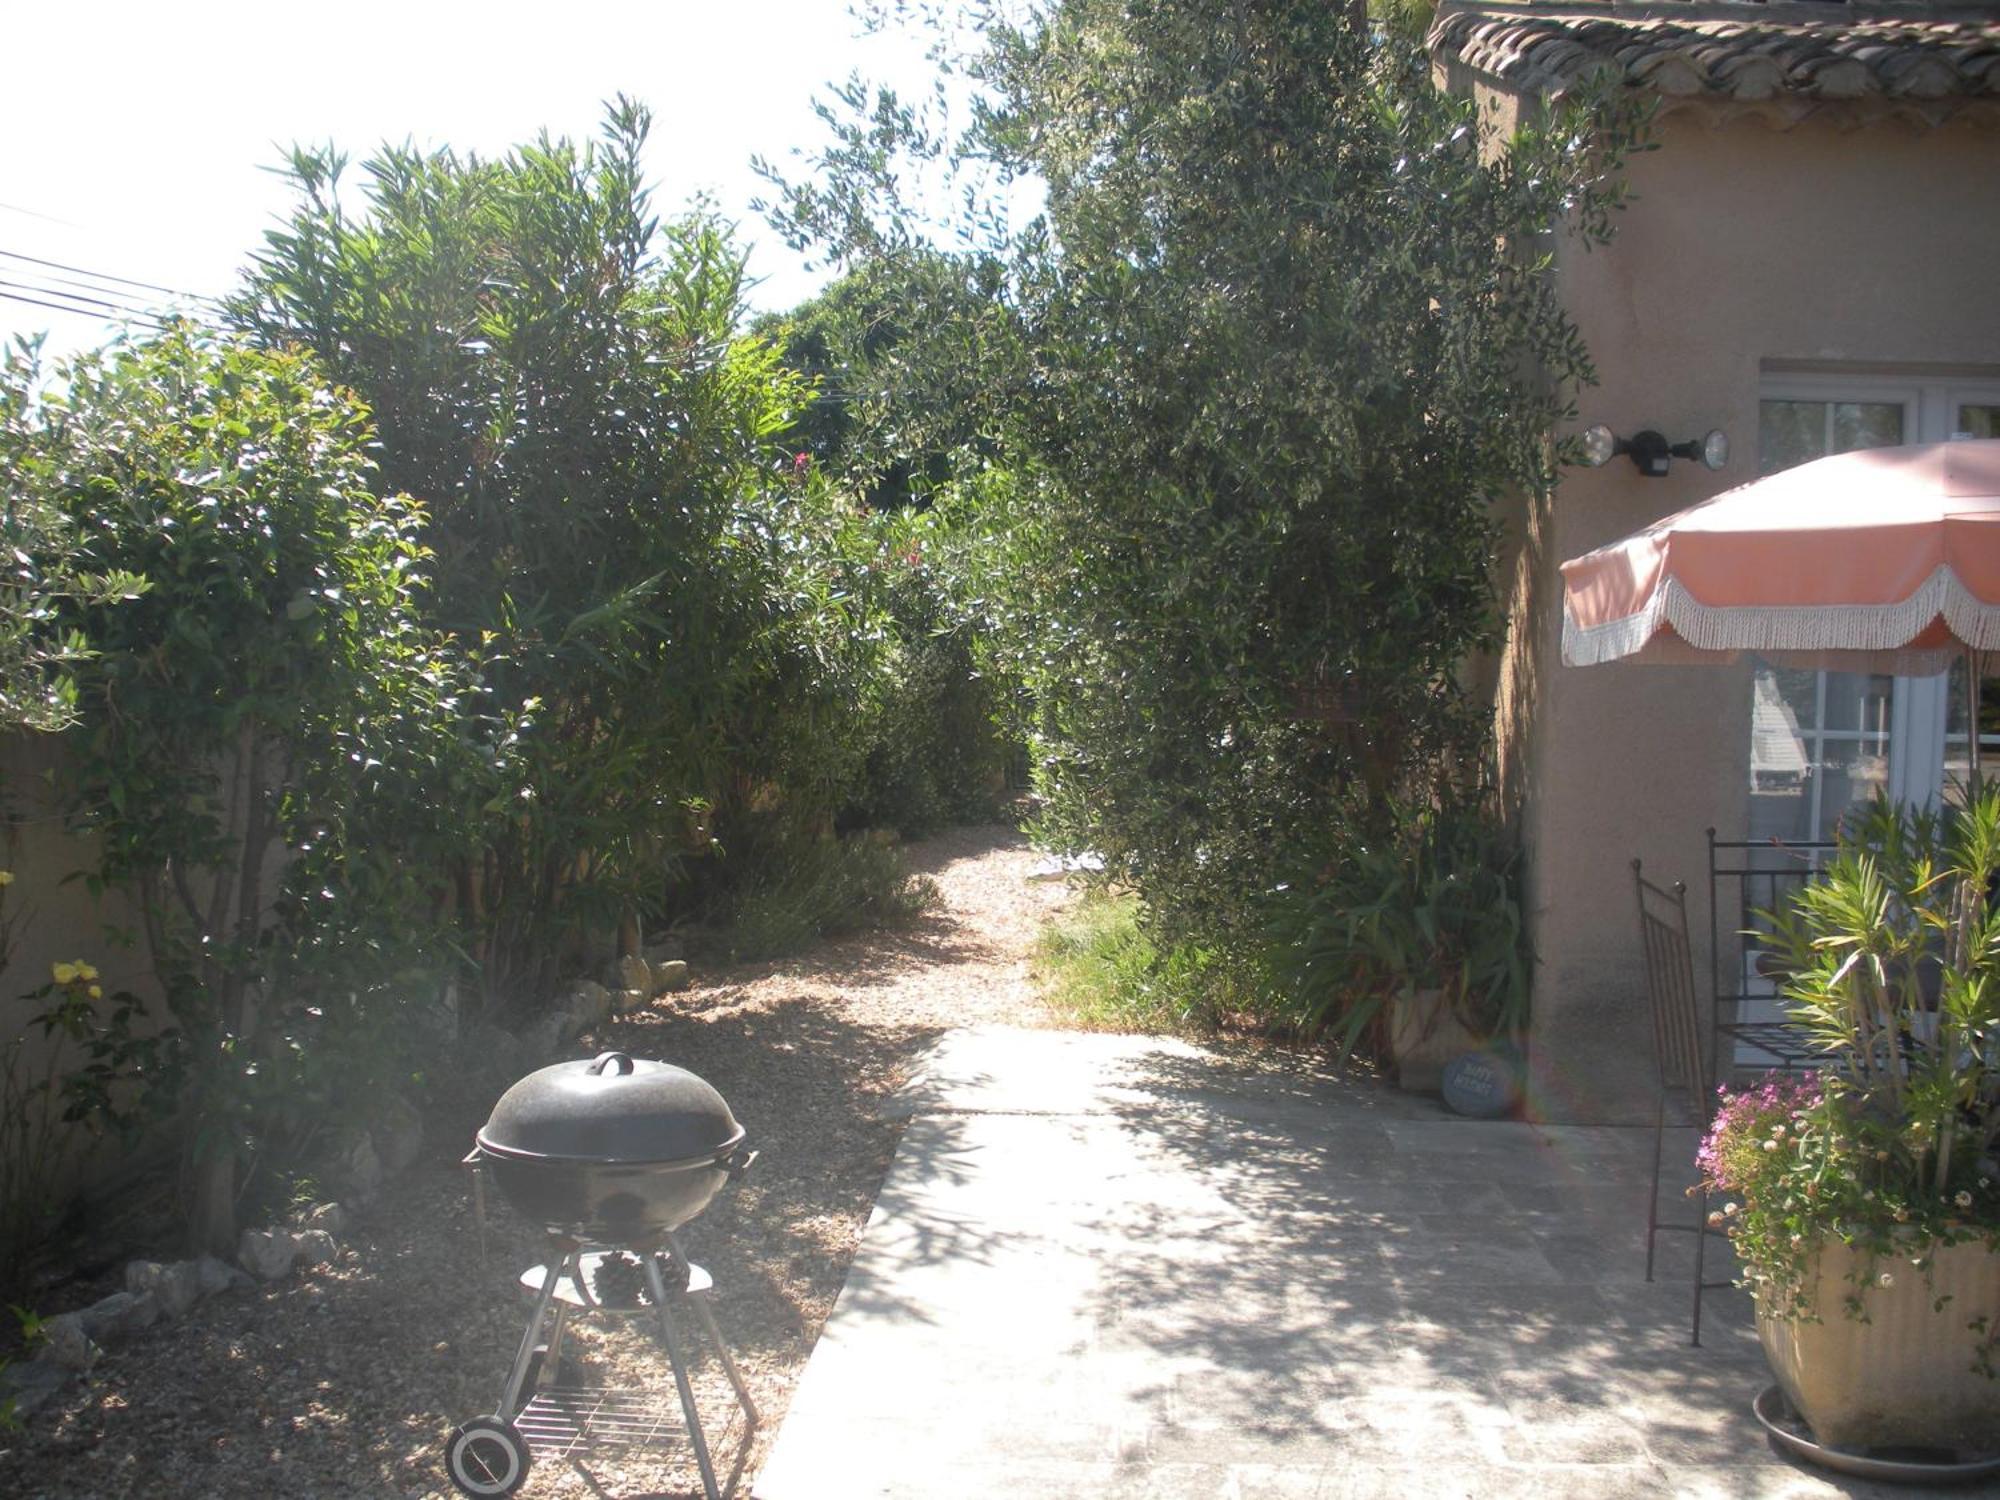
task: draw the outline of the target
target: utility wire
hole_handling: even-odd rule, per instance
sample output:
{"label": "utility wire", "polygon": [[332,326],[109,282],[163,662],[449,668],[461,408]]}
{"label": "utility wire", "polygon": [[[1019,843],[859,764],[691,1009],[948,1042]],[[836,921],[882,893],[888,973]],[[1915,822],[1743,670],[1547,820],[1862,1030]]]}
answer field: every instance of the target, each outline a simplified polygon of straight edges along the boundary
{"label": "utility wire", "polygon": [[0,299],[55,310],[62,311],[102,320],[103,314],[92,310],[75,306],[46,300],[9,291],[0,291]]}
{"label": "utility wire", "polygon": [[168,286],[93,271],[60,262],[48,260],[0,248],[0,256],[53,270],[85,276],[101,282],[110,282],[202,302],[211,300]]}
{"label": "utility wire", "polygon": [[0,276],[0,287],[58,298],[71,302],[87,304],[114,313],[153,316],[153,310],[137,304],[69,291],[31,281],[16,281]]}

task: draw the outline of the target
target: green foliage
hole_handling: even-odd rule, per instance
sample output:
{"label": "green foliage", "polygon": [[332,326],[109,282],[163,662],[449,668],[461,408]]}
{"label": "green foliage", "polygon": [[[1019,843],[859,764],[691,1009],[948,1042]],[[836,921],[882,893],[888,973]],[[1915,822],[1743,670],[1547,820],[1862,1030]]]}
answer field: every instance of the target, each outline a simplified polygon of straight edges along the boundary
{"label": "green foliage", "polygon": [[844,826],[893,829],[910,838],[953,823],[984,821],[996,816],[1004,787],[1008,741],[1002,730],[1002,687],[981,666],[977,620],[964,604],[964,571],[959,563],[967,526],[951,504],[922,510],[874,515],[856,530],[856,541],[872,549],[860,562],[857,591],[865,594],[878,621],[878,647],[852,733],[861,760],[839,811]]}
{"label": "green foliage", "polygon": [[[1012,420],[1003,443],[1008,515],[986,527],[997,654],[1033,706],[1041,836],[1056,848],[1096,850],[1141,896],[1156,930],[1246,953],[1259,944],[1261,894],[1318,866],[1329,822],[1380,838],[1398,798],[1421,802],[1477,756],[1486,723],[1458,685],[1463,662],[1496,642],[1494,502],[1553,480],[1551,432],[1590,365],[1547,275],[1554,231],[1603,239],[1632,122],[1574,104],[1489,151],[1472,104],[1435,89],[1423,49],[1406,35],[1364,36],[1348,7],[1059,0],[1011,26],[984,12],[961,68],[984,93],[957,160],[1046,184],[1045,216],[973,255],[969,283],[991,273],[1018,340],[984,366]],[[917,237],[899,197],[899,168],[947,153],[939,130],[901,101],[851,90],[811,181],[784,185],[773,217],[793,238],[857,260],[907,254]]]}
{"label": "green foliage", "polygon": [[0,353],[0,728],[53,732],[70,726],[76,719],[76,689],[67,667],[88,657],[89,642],[79,628],[56,628],[56,612],[65,605],[108,602],[142,593],[146,581],[129,572],[91,573],[78,566],[75,529],[69,517],[49,499],[60,478],[50,467],[61,459],[42,441],[34,397],[42,376],[38,343],[17,341]]}
{"label": "green foliage", "polygon": [[1788,1088],[1774,1081],[1725,1101],[1701,1155],[1710,1189],[1731,1198],[1721,1211],[1760,1300],[1783,1314],[1812,1315],[1802,1296],[1805,1263],[1822,1241],[1859,1246],[1893,1273],[1913,1257],[1920,1271],[1929,1246],[1981,1236],[2000,1249],[2000,911],[1988,896],[2000,871],[2000,790],[1988,787],[1963,807],[1941,813],[1878,801],[1841,830],[1838,856],[1783,912],[1759,914],[1773,929],[1762,939],[1783,966],[1782,996],[1793,1019],[1810,1033],[1825,1060],[1816,1079]]}
{"label": "green foliage", "polygon": [[1068,1023],[1085,1029],[1141,1033],[1210,1033],[1234,1015],[1267,1012],[1270,1008],[1259,992],[1260,975],[1232,962],[1225,954],[1189,943],[1161,946],[1142,923],[1140,902],[1131,893],[1089,892],[1076,908],[1046,929],[1037,944],[1035,974],[1045,1001]]}
{"label": "green foliage", "polygon": [[860,931],[904,925],[939,904],[938,887],[927,877],[909,875],[896,847],[866,835],[832,838],[801,831],[782,820],[765,820],[761,832],[733,842],[745,867],[742,878],[718,914],[724,924],[716,944],[731,961],[752,961],[795,954],[818,940]]}
{"label": "green foliage", "polygon": [[994,379],[995,366],[1018,354],[1020,343],[997,264],[913,249],[859,264],[810,301],[764,326],[783,344],[785,362],[814,382],[811,402],[795,419],[794,440],[813,463],[878,511],[925,506],[964,464],[996,459],[1008,415],[995,401],[1012,383]]}
{"label": "green foliage", "polygon": [[1345,1055],[1379,1030],[1392,999],[1435,990],[1451,1015],[1476,1036],[1517,1038],[1526,1027],[1532,962],[1523,917],[1520,850],[1513,836],[1493,815],[1486,797],[1459,797],[1401,812],[1392,830],[1379,838],[1359,829],[1334,843],[1338,851],[1315,883],[1279,891],[1272,900],[1270,964],[1285,986],[1286,1011],[1305,1032],[1334,1031]]}
{"label": "green foliage", "polygon": [[[71,518],[79,561],[98,574],[133,573],[147,584],[134,598],[66,605],[56,626],[86,636],[91,654],[74,667],[79,719],[60,778],[70,824],[99,850],[90,883],[128,891],[141,913],[146,956],[175,1022],[159,1035],[138,1024],[131,999],[64,992],[44,1020],[90,1049],[92,1065],[69,1079],[72,1102],[109,1114],[114,1088],[136,1084],[139,1109],[182,1112],[190,1127],[197,1241],[226,1247],[239,1163],[274,1036],[263,996],[281,930],[301,912],[357,899],[376,840],[391,829],[404,850],[426,826],[450,836],[443,812],[431,808],[424,773],[456,755],[445,712],[452,684],[414,618],[422,578],[421,513],[406,499],[375,494],[370,432],[360,406],[325,386],[310,358],[203,336],[186,327],[75,365],[41,407],[34,436],[41,498]],[[386,849],[374,867],[372,895],[406,893]],[[301,851],[279,876],[280,850]],[[393,906],[376,902],[371,917],[393,917]]]}
{"label": "green foliage", "polygon": [[850,769],[844,731],[869,646],[828,562],[837,528],[826,486],[795,472],[777,445],[804,388],[768,343],[736,334],[744,283],[741,259],[715,220],[698,215],[664,225],[653,217],[638,169],[648,116],[623,100],[610,109],[601,144],[542,139],[497,161],[389,147],[366,164],[365,209],[352,215],[341,195],[344,160],[332,151],[295,151],[289,168],[300,199],[289,226],[272,235],[234,308],[238,319],[270,342],[302,341],[369,401],[381,428],[384,485],[426,496],[437,589],[428,613],[480,667],[497,732],[473,834],[479,851],[458,864],[458,904],[490,994],[539,1000],[580,931],[605,928],[647,901],[673,873],[702,814],[775,781],[793,798],[822,805],[834,800]]}

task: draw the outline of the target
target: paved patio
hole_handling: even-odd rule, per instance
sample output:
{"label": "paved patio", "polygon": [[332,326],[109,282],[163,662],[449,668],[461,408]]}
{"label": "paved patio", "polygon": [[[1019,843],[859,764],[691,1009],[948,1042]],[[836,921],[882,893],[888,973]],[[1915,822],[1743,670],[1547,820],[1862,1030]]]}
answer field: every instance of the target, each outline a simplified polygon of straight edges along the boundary
{"label": "paved patio", "polygon": [[1172,1041],[996,1029],[949,1033],[904,1100],[912,1116],[846,1285],[753,1491],[758,1500],[1014,1500],[1023,1495],[1268,1500],[1331,1497],[1867,1496],[1906,1492],[1822,1475],[1775,1455],[1747,1407],[1767,1379],[1741,1293],[1711,1293],[1702,1349],[1687,1345],[1691,1236],[1664,1236],[1659,1281],[1642,1280],[1649,1131],[1464,1122],[1428,1102],[1251,1055],[1228,1061]]}

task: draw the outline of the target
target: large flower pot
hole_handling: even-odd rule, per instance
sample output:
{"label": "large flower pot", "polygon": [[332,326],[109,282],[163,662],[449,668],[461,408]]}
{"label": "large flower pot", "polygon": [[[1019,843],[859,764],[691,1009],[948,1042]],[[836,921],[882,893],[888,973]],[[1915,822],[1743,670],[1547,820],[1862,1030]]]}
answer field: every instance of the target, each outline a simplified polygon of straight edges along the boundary
{"label": "large flower pot", "polygon": [[[1975,1240],[1930,1249],[1928,1272],[1910,1264],[1919,1247],[1879,1259],[1837,1243],[1823,1246],[1813,1258],[1803,1288],[1817,1322],[1758,1313],[1760,1339],[1779,1386],[1822,1446],[1835,1448],[1928,1447],[1986,1453],[2000,1447],[2000,1380],[1986,1373],[2000,1357],[2000,1254]],[[1870,1279],[1861,1300],[1866,1321],[1848,1314],[1846,1301],[1863,1275]]]}
{"label": "large flower pot", "polygon": [[1425,990],[1410,994],[1398,994],[1391,999],[1389,1018],[1389,1045],[1399,1087],[1412,1092],[1439,1093],[1445,1067],[1456,1058],[1481,1047],[1485,1039],[1472,1033],[1458,1019],[1439,990]]}

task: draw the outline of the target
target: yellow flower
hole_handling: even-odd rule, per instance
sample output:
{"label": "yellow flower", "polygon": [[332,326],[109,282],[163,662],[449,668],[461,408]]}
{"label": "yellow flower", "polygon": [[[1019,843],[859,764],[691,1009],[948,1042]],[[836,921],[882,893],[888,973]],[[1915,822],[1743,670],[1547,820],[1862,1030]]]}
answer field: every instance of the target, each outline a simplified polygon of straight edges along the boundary
{"label": "yellow flower", "polygon": [[77,978],[87,981],[95,981],[100,977],[99,972],[89,963],[79,960],[76,965]]}
{"label": "yellow flower", "polygon": [[59,962],[52,964],[51,972],[56,983],[66,985],[74,982],[79,977],[79,971],[75,964]]}
{"label": "yellow flower", "polygon": [[92,1000],[100,1000],[102,997],[102,991],[100,986],[96,984],[91,984],[87,990],[88,997]]}
{"label": "yellow flower", "polygon": [[13,872],[6,870],[0,870],[0,887],[4,887],[12,884],[15,878]]}

